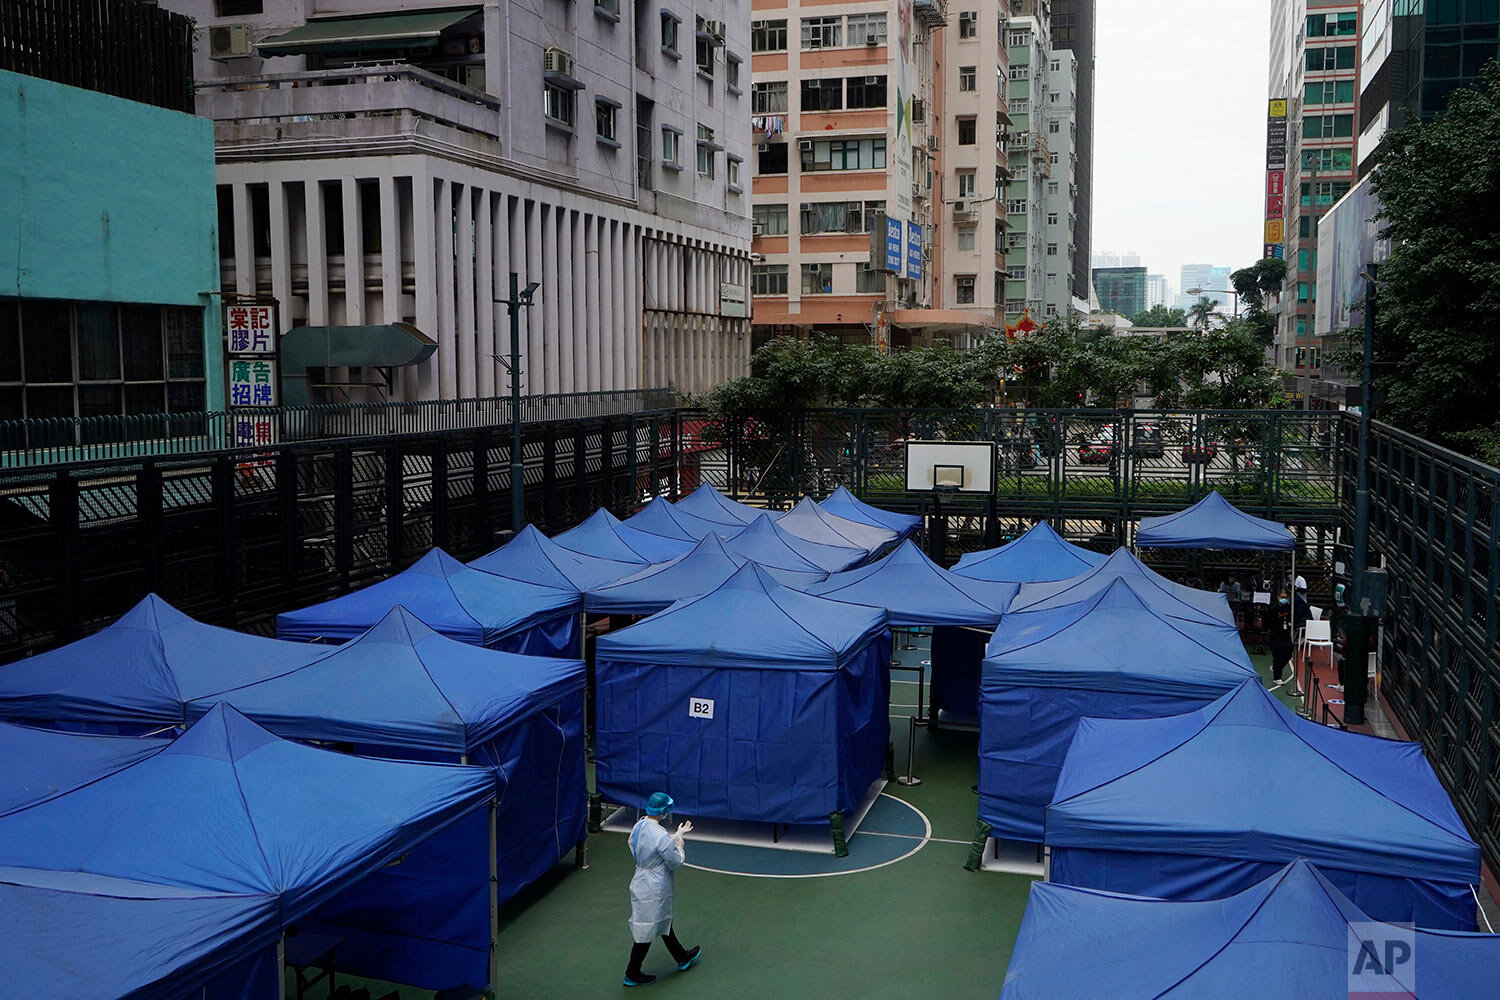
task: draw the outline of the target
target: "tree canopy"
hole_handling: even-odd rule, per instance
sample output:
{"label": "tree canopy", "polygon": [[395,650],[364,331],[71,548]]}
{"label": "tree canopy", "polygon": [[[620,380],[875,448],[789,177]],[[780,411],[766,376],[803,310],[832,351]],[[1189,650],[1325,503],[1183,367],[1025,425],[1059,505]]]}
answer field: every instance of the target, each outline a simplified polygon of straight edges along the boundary
{"label": "tree canopy", "polygon": [[1275,337],[1276,316],[1265,308],[1265,296],[1279,292],[1284,282],[1287,270],[1286,262],[1281,259],[1267,257],[1249,267],[1233,272],[1230,279],[1244,309],[1242,316],[1254,329],[1264,345],[1269,345]]}
{"label": "tree canopy", "polygon": [[1132,325],[1142,327],[1184,327],[1188,325],[1187,314],[1185,310],[1172,308],[1162,305],[1155,305],[1130,318]]}

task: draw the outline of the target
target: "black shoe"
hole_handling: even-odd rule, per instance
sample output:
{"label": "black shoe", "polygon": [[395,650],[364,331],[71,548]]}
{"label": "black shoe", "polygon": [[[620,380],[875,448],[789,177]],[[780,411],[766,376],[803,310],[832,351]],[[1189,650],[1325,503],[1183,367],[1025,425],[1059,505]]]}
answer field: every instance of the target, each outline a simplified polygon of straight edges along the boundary
{"label": "black shoe", "polygon": [[686,953],[685,958],[678,962],[678,967],[680,971],[686,971],[690,968],[698,961],[701,956],[702,951],[701,946],[695,946]]}
{"label": "black shoe", "polygon": [[621,983],[626,987],[648,986],[656,982],[656,976],[642,973],[638,974],[632,974],[627,972]]}

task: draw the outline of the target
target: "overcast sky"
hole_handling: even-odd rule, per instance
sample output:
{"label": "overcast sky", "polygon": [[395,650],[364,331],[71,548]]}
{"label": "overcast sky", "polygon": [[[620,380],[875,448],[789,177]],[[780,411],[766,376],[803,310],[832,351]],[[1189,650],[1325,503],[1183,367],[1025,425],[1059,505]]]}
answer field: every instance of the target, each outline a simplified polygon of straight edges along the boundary
{"label": "overcast sky", "polygon": [[1262,243],[1265,125],[1268,68],[1269,0],[1097,0],[1096,104],[1092,241],[1094,250],[1138,251],[1150,273],[1166,273],[1176,294],[1181,264],[1197,263],[1243,267],[1259,258]]}

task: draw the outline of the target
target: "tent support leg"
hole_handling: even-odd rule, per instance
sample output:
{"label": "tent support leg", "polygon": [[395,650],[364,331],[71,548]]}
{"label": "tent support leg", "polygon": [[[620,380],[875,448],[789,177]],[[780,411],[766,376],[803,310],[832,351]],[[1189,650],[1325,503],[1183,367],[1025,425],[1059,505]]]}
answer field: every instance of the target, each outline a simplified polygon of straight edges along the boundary
{"label": "tent support leg", "polygon": [[965,870],[977,872],[981,868],[986,845],[993,828],[983,820],[976,820],[976,826],[970,849],[968,858],[964,866]]}
{"label": "tent support leg", "polygon": [[498,940],[498,911],[497,802],[491,801],[489,808],[488,835],[488,854],[490,876],[489,885],[489,921],[490,943],[489,966],[489,983],[491,991],[498,989],[499,975]]}
{"label": "tent support leg", "polygon": [[278,938],[277,945],[277,994],[278,1000],[286,1000],[286,973],[287,969],[285,958],[285,933]]}
{"label": "tent support leg", "polygon": [[589,832],[594,833],[600,832],[602,825],[603,797],[600,792],[591,792],[588,797],[588,815],[587,828]]}
{"label": "tent support leg", "polygon": [[831,832],[834,845],[834,853],[836,857],[841,858],[847,857],[849,853],[844,831],[843,814],[839,812],[831,812],[829,817]]}
{"label": "tent support leg", "polygon": [[906,774],[895,779],[901,785],[910,787],[922,784],[922,779],[913,775],[913,767],[915,747],[915,734],[917,722],[917,716],[909,716],[908,763]]}
{"label": "tent support leg", "polygon": [[588,843],[586,838],[576,842],[575,847],[575,870],[586,870],[589,868],[588,857]]}

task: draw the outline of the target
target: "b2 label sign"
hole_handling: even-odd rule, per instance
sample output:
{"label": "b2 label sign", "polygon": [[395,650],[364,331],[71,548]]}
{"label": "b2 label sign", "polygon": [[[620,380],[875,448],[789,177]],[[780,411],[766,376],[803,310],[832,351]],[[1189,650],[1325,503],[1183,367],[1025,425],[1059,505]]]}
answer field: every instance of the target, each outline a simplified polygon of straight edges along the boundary
{"label": "b2 label sign", "polygon": [[713,719],[715,703],[713,699],[698,698],[690,698],[689,714],[691,718]]}

